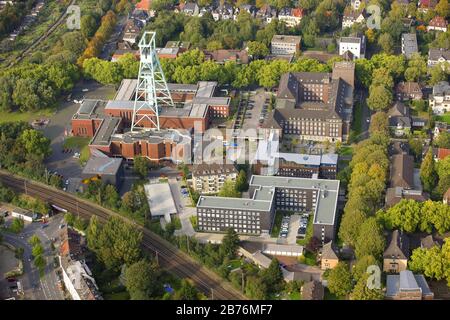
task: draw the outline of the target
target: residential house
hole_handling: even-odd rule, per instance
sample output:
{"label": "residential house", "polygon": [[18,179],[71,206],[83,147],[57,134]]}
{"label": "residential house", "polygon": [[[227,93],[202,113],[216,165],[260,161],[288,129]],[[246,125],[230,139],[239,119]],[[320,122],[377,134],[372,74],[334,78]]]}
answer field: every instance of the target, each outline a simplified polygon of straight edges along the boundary
{"label": "residential house", "polygon": [[145,12],[149,17],[153,17],[156,15],[156,11],[152,9],[152,0],[142,0],[137,3],[136,2],[135,11],[133,11],[133,16],[137,10],[138,11]]}
{"label": "residential house", "polygon": [[450,187],[443,196],[443,203],[446,204],[450,205]]}
{"label": "residential house", "polygon": [[[213,19],[216,21],[223,20],[233,20],[237,17],[236,16],[234,7],[228,3],[224,3],[224,4],[219,6],[214,10],[212,12]],[[237,12],[239,10],[237,9],[236,9]]]}
{"label": "residential house", "polygon": [[132,49],[132,45],[127,42],[119,42],[117,48],[114,52],[111,59],[112,62],[116,62],[122,57],[126,54],[131,54],[137,58],[135,59],[140,59],[140,54],[139,50]]}
{"label": "residential house", "polygon": [[171,59],[175,59],[183,53],[189,50],[190,44],[190,42],[174,41],[168,41],[165,46],[164,48],[157,48],[156,51],[159,58]]}
{"label": "residential house", "polygon": [[435,127],[433,131],[433,138],[436,140],[441,132],[446,132],[450,133],[450,124],[448,124],[445,122],[436,121],[435,123]]}
{"label": "residential house", "polygon": [[402,34],[401,43],[401,47],[402,53],[407,57],[405,58],[410,59],[414,53],[418,53],[418,47],[417,38],[415,33],[404,33]]}
{"label": "residential house", "polygon": [[361,24],[365,22],[365,10],[354,10],[350,7],[346,7],[346,8],[343,15],[342,25],[342,29],[352,27],[354,23],[359,23]]}
{"label": "residential house", "polygon": [[450,50],[442,48],[437,49],[433,48],[429,48],[428,59],[428,66],[431,67],[437,64],[443,64],[443,70],[445,68],[444,64],[449,64],[446,68],[450,68]]}
{"label": "residential house", "polygon": [[236,167],[232,164],[211,164],[201,163],[203,164],[194,165],[192,172],[192,185],[194,189],[198,192],[202,194],[214,194],[219,192],[222,187],[224,182],[227,180],[235,181],[237,177],[238,173]]}
{"label": "residential house", "polygon": [[136,43],[141,31],[143,27],[143,25],[141,21],[133,19],[128,19],[125,26],[124,31],[123,41],[125,41],[131,44],[132,45]]}
{"label": "residential house", "polygon": [[383,254],[383,272],[392,273],[398,273],[402,271],[406,270],[409,257],[409,239],[407,235],[398,230],[393,230],[388,240],[389,245],[386,249]]}
{"label": "residential house", "polygon": [[244,11],[250,14],[250,15],[253,19],[256,15],[257,10],[255,6],[250,4],[243,4],[245,5],[240,5],[242,6],[235,11],[239,11],[235,14],[237,14],[242,11]]}
{"label": "residential house", "polygon": [[298,54],[300,50],[301,38],[300,36],[278,35],[274,35],[271,41],[271,55],[294,55]]}
{"label": "residential house", "polygon": [[325,244],[324,244],[322,249],[321,256],[321,269],[324,270],[328,269],[332,269],[338,264],[339,260],[338,254],[336,249],[333,243],[333,241],[331,241]]}
{"label": "residential house", "polygon": [[403,199],[409,199],[421,202],[423,202],[429,199],[429,196],[421,190],[411,189],[405,189],[401,187],[394,187],[392,188],[388,188],[386,192],[386,196],[385,203],[386,208],[392,207]]}
{"label": "residential house", "polygon": [[408,106],[401,102],[396,102],[388,111],[389,122],[389,126],[391,130],[395,136],[403,136],[409,134],[411,130],[411,124],[410,111]]}
{"label": "residential house", "polygon": [[339,55],[342,56],[349,51],[352,55],[353,60],[363,58],[365,58],[366,43],[366,39],[364,35],[360,35],[362,36],[342,37],[340,38],[339,43]]}
{"label": "residential house", "polygon": [[446,157],[450,156],[450,149],[442,148],[438,148],[437,152],[437,156],[435,160],[438,161],[445,159]]}
{"label": "residential house", "polygon": [[426,236],[421,238],[420,243],[420,247],[424,249],[430,249],[435,246],[440,246],[439,242],[435,240],[432,234]]}
{"label": "residential house", "polygon": [[220,50],[210,51],[204,51],[206,61],[207,60],[212,60],[220,64],[223,64],[228,61],[233,61],[237,63],[238,64],[248,64],[249,60],[248,52],[245,50],[236,50],[222,49],[218,49]]}
{"label": "residential house", "polygon": [[199,14],[199,5],[198,7],[197,3],[186,3],[183,5],[184,4],[180,4],[181,12],[186,15],[191,16],[198,16]]}
{"label": "residential house", "polygon": [[446,19],[440,16],[436,16],[430,21],[427,27],[427,30],[430,31],[432,30],[437,31],[441,31],[445,32],[447,31],[448,23]]}
{"label": "residential house", "polygon": [[268,4],[264,4],[256,13],[256,18],[263,20],[264,22],[268,24],[275,18],[277,18],[277,12],[276,8],[273,7]]}
{"label": "residential house", "polygon": [[303,9],[299,8],[293,8],[285,7],[280,10],[278,14],[278,20],[285,23],[287,27],[294,27],[300,24],[302,18],[304,13]]}
{"label": "residential house", "polygon": [[434,298],[434,294],[431,291],[423,275],[415,275],[409,270],[401,271],[399,275],[387,275],[386,284],[386,289],[385,298],[389,300],[431,300]]}
{"label": "residential house", "polygon": [[301,287],[302,300],[323,300],[324,298],[324,287],[321,282],[317,281],[318,280],[314,280],[306,283]]}
{"label": "residential house", "polygon": [[351,0],[351,6],[353,9],[354,10],[359,10],[361,6],[361,5],[366,3],[366,0]]}
{"label": "residential house", "polygon": [[418,11],[423,12],[428,12],[428,10],[434,10],[438,2],[438,0],[419,0],[418,5]]}
{"label": "residential house", "polygon": [[433,91],[429,98],[429,105],[432,109],[433,114],[443,114],[450,111],[450,84],[446,81],[442,81],[433,86]]}
{"label": "residential house", "polygon": [[354,62],[341,61],[334,64],[332,73],[298,72],[285,73],[281,77],[277,95],[277,107],[262,126],[264,128],[277,127],[282,128],[282,134],[293,135],[301,139],[320,141],[328,140],[332,142],[341,141],[348,139],[353,103],[354,77]]}
{"label": "residential house", "polygon": [[415,82],[411,82],[407,81],[409,82],[402,82],[398,83],[395,89],[395,92],[397,100],[401,101],[412,100],[421,100],[423,97],[423,93],[419,83]]}

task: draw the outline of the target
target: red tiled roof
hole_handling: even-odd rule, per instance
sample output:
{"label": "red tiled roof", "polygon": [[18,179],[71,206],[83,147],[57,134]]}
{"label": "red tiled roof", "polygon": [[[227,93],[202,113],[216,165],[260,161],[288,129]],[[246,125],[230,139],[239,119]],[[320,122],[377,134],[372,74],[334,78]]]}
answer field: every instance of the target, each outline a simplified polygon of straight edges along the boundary
{"label": "red tiled roof", "polygon": [[448,156],[450,156],[450,149],[440,148],[438,148],[438,159],[441,160],[445,159]]}
{"label": "red tiled roof", "polygon": [[295,8],[293,9],[292,10],[292,15],[296,17],[303,17],[303,9],[301,8]]}
{"label": "red tiled roof", "polygon": [[142,0],[136,4],[136,9],[139,9],[149,11],[151,7],[152,0]]}
{"label": "red tiled roof", "polygon": [[447,22],[444,18],[440,16],[436,16],[429,22],[429,26],[438,27],[447,27],[448,23]]}

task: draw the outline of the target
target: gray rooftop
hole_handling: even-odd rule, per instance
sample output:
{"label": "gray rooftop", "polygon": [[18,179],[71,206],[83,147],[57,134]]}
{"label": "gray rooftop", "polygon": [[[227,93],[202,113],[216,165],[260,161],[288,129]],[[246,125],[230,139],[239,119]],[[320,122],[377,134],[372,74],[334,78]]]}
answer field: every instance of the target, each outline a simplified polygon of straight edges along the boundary
{"label": "gray rooftop", "polygon": [[111,142],[110,141],[111,136],[115,133],[116,129],[119,124],[121,120],[121,118],[115,117],[108,117],[104,119],[103,120],[93,139],[90,144],[93,145],[107,145]]}
{"label": "gray rooftop", "polygon": [[301,38],[300,36],[281,35],[274,35],[271,41],[274,42],[278,42],[296,44],[300,44]]}
{"label": "gray rooftop", "polygon": [[387,275],[386,284],[386,297],[392,297],[396,296],[399,292],[418,291],[422,292],[422,296],[433,295],[423,275],[415,275],[409,270],[404,270],[406,271],[401,271],[399,275]]}
{"label": "gray rooftop", "polygon": [[154,184],[144,184],[145,193],[147,197],[152,217],[158,217],[162,216],[166,217],[166,220],[170,221],[170,214],[176,214],[177,212],[171,191],[168,183],[158,183]]}
{"label": "gray rooftop", "polygon": [[123,159],[121,158],[98,157],[90,157],[86,165],[83,170],[83,174],[90,174],[94,175],[98,174],[102,175],[103,174],[113,175],[117,173],[122,163]]}
{"label": "gray rooftop", "polygon": [[320,194],[317,199],[317,201],[314,219],[314,223],[323,224],[334,224],[336,210],[339,190],[339,180],[319,179],[298,178],[275,176],[267,176],[253,175],[249,184],[257,186],[270,186],[283,188],[306,189],[314,189],[319,190]]}
{"label": "gray rooftop", "polygon": [[196,97],[208,97],[208,98],[212,97],[217,86],[217,82],[213,81],[200,81],[198,84],[198,88],[197,90]]}
{"label": "gray rooftop", "polygon": [[207,207],[218,209],[229,209],[242,210],[265,211],[270,211],[271,205],[271,201],[263,200],[258,200],[239,198],[218,197],[212,196],[200,196],[197,206],[202,208]]}
{"label": "gray rooftop", "polygon": [[134,100],[134,95],[137,85],[137,79],[123,79],[114,99],[115,100]]}
{"label": "gray rooftop", "polygon": [[411,58],[412,54],[418,52],[418,47],[416,34],[414,33],[406,33],[402,34],[402,52],[407,58]]}

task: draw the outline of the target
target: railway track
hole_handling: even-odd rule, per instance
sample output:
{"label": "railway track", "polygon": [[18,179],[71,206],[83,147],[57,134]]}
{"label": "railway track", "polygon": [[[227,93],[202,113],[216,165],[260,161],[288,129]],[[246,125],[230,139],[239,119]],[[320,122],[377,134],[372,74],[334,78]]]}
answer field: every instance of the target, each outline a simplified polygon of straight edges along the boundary
{"label": "railway track", "polygon": [[62,191],[37,182],[33,182],[4,171],[0,171],[0,180],[5,185],[17,191],[22,192],[63,208],[74,214],[89,218],[94,215],[98,217],[100,222],[105,223],[110,216],[117,216],[131,224],[143,233],[142,245],[143,249],[157,255],[159,264],[168,271],[182,278],[188,278],[192,280],[197,288],[209,297],[213,299],[224,300],[242,300],[247,299],[241,293],[232,287],[229,283],[225,283],[220,277],[204,267],[186,254],[182,252],[167,241],[149,230],[144,228],[133,221],[123,217],[116,213],[88,201]]}

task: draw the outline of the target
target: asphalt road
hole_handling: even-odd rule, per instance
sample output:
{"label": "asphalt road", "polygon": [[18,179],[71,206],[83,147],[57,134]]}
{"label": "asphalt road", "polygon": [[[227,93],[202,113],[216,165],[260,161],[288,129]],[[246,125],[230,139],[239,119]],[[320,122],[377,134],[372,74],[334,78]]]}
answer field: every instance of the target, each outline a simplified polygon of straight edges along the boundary
{"label": "asphalt road", "polygon": [[[50,238],[56,238],[58,235],[59,226],[63,218],[61,217],[54,217],[49,223],[48,227],[42,229],[42,224],[35,222],[27,225],[20,234],[3,233],[4,241],[15,247],[20,247],[24,248],[23,262],[24,268],[24,275],[18,279],[22,282],[26,299],[35,300],[64,300],[63,292],[58,286],[58,278],[53,261],[54,254],[51,250],[50,243]],[[41,278],[38,271],[33,264],[32,249],[27,240],[33,235],[37,235],[41,240],[44,250],[44,255],[47,262],[43,277]]]}

